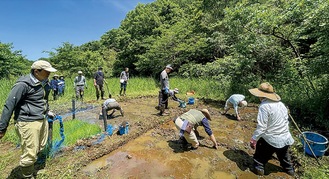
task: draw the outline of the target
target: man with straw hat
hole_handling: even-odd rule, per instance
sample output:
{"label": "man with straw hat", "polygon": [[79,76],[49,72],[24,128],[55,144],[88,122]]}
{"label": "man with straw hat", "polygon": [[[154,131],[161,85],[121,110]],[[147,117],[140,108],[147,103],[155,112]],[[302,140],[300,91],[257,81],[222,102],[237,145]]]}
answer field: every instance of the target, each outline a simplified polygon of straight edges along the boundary
{"label": "man with straw hat", "polygon": [[256,129],[253,134],[250,143],[251,148],[256,149],[253,157],[254,159],[254,172],[259,175],[264,175],[264,167],[270,158],[271,159],[273,153],[277,153],[276,154],[279,160],[281,166],[285,172],[294,177],[294,170],[288,150],[290,146],[295,142],[289,131],[288,111],[285,105],[280,101],[281,99],[279,95],[274,92],[273,86],[266,82],[259,85],[259,88],[249,89],[249,92],[253,95],[260,98],[261,102],[259,108],[257,119],[258,124]]}
{"label": "man with straw hat", "polygon": [[175,119],[173,119],[174,124],[175,122],[176,128],[180,131],[179,135],[181,140],[192,145],[191,149],[194,150],[198,148],[199,144],[197,137],[199,136],[199,132],[197,131],[197,127],[199,126],[203,126],[205,130],[206,133],[210,136],[210,140],[212,141],[214,145],[213,147],[217,149],[218,147],[215,137],[210,127],[209,122],[211,119],[209,112],[207,109],[198,110],[194,109],[190,109],[189,111],[181,115]]}
{"label": "man with straw hat", "polygon": [[243,107],[247,106],[247,101],[245,100],[245,96],[241,94],[234,94],[230,96],[227,100],[225,104],[224,110],[225,111],[221,114],[224,115],[228,112],[229,109],[233,107],[236,115],[237,120],[240,121],[241,121],[241,118],[238,111],[238,107]]}

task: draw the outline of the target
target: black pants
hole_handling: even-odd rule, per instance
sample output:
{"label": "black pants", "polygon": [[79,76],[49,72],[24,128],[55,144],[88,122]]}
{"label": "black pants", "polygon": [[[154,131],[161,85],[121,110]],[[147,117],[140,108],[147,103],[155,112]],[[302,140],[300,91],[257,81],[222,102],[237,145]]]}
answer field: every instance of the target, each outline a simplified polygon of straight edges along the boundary
{"label": "black pants", "polygon": [[161,98],[161,104],[165,106],[166,110],[168,107],[168,100],[169,94],[164,92],[166,91],[165,90],[161,90],[162,97]]}
{"label": "black pants", "polygon": [[282,148],[276,148],[267,143],[263,138],[261,138],[257,141],[256,150],[254,156],[254,166],[260,169],[264,170],[264,167],[266,163],[270,160],[274,152],[277,156],[280,162],[280,164],[284,171],[294,170],[293,169],[293,165],[292,165],[290,156],[288,152],[289,146],[286,146]]}

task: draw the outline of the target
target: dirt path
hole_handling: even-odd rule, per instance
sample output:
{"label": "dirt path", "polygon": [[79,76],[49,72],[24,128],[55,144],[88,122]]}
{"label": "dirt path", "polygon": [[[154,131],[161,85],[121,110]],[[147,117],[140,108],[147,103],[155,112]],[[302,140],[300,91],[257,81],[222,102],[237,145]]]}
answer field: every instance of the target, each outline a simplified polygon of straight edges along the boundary
{"label": "dirt path", "polygon": [[[123,98],[118,100],[122,106],[125,112],[125,117],[121,117],[117,111],[114,118],[107,120],[108,124],[118,125],[125,121],[129,122],[129,133],[126,135],[119,135],[115,134],[106,138],[102,141],[95,144],[99,136],[88,139],[78,141],[76,146],[66,147],[53,159],[47,162],[46,171],[44,174],[39,174],[38,177],[45,178],[164,178],[259,178],[250,171],[253,150],[249,148],[249,140],[256,126],[256,121],[257,107],[249,107],[241,111],[243,120],[239,122],[233,119],[231,115],[224,116],[219,114],[221,105],[216,103],[206,103],[196,100],[196,104],[192,105],[187,105],[187,108],[179,108],[176,102],[170,101],[169,106],[170,116],[158,116],[157,112],[154,108],[158,100],[154,97],[150,98],[142,97],[141,98],[127,100]],[[199,139],[201,146],[196,150],[184,150],[178,139],[178,132],[171,119],[192,108],[198,108],[196,109],[208,108],[214,120],[209,123],[220,146],[218,150],[212,148],[212,143],[203,129],[199,129],[201,137]],[[76,114],[76,118],[85,121],[98,124],[103,128],[103,122],[97,118],[100,110],[99,106]],[[266,167],[265,178],[288,178],[290,177],[281,171],[278,161],[273,158]],[[14,163],[6,168],[7,173],[18,164]],[[19,158],[15,149],[15,160]],[[69,116],[64,120],[70,120]],[[229,114],[234,112],[230,109]]]}

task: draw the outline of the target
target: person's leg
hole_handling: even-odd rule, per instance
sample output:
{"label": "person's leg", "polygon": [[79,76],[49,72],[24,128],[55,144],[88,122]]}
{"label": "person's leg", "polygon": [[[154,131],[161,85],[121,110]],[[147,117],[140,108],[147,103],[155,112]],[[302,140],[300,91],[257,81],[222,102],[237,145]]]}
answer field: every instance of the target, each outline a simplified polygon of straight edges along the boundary
{"label": "person's leg", "polygon": [[276,154],[280,162],[281,167],[282,167],[285,172],[292,176],[294,176],[294,169],[288,149],[289,149],[289,146],[286,146],[282,148],[276,150]]}
{"label": "person's leg", "polygon": [[44,120],[40,120],[42,121],[26,122],[16,122],[15,126],[19,134],[21,141],[22,154],[21,157],[20,161],[20,165],[22,169],[22,173],[23,177],[31,177],[33,176],[34,168],[34,163],[35,163],[37,159],[37,155],[41,148],[44,148],[43,143],[47,140],[43,138],[44,137],[48,137],[48,133],[44,134],[41,134],[41,132],[45,132],[43,128],[47,127],[45,123],[44,125]]}
{"label": "person's leg", "polygon": [[101,99],[105,100],[103,99],[105,99],[104,96],[105,92],[104,87],[104,85],[100,85],[101,95]]}
{"label": "person's leg", "polygon": [[75,89],[76,95],[76,99],[79,99],[80,94],[79,87],[77,85]]}
{"label": "person's leg", "polygon": [[100,94],[100,89],[99,85],[97,85],[95,86],[96,92],[96,96],[97,100],[99,100]]}
{"label": "person's leg", "polygon": [[259,175],[264,175],[264,169],[265,165],[272,156],[272,155],[275,151],[275,148],[273,147],[269,144],[262,138],[260,138],[257,142],[255,153],[253,157],[254,161],[254,172]]}
{"label": "person's leg", "polygon": [[122,96],[123,87],[124,87],[123,83],[120,83],[120,96]]}
{"label": "person's leg", "polygon": [[126,96],[126,92],[127,82],[122,83],[125,85],[123,87],[124,91],[123,95]]}
{"label": "person's leg", "polygon": [[80,96],[81,100],[83,100],[84,92],[84,86],[80,86],[79,89],[80,87]]}

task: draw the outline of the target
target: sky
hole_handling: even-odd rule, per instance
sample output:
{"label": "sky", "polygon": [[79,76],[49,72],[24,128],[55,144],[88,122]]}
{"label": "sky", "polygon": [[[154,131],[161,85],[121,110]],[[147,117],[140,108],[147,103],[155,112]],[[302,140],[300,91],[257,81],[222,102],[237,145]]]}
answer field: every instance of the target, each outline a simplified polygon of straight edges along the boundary
{"label": "sky", "polygon": [[47,51],[55,51],[54,49],[62,46],[63,42],[68,42],[76,46],[95,40],[99,40],[102,35],[108,31],[119,27],[121,21],[125,18],[127,13],[135,8],[139,2],[143,4],[154,2],[156,0],[0,0],[0,43],[12,43],[13,50],[21,50],[23,56],[30,60],[35,61],[42,57],[48,57]]}

